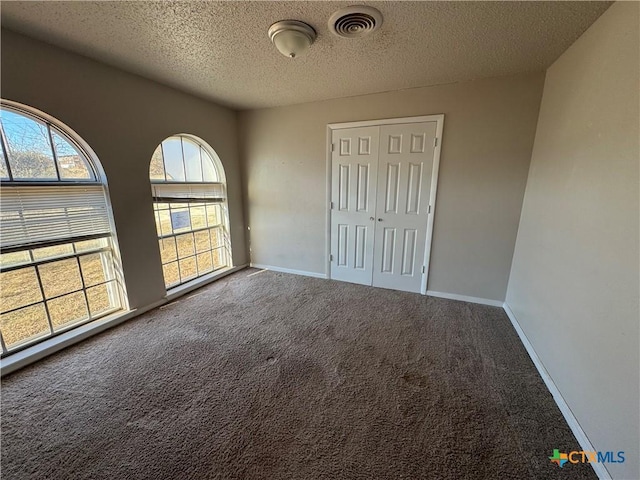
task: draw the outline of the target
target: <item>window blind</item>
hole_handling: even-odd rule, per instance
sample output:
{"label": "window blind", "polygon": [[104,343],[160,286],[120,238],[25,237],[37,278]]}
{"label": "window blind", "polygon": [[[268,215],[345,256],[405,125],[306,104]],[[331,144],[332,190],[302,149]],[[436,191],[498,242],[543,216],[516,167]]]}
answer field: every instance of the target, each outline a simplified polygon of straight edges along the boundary
{"label": "window blind", "polygon": [[102,185],[98,185],[6,186],[0,187],[0,244],[3,249],[22,245],[44,243],[85,236],[111,233],[106,196]]}
{"label": "window blind", "polygon": [[223,202],[226,198],[225,185],[222,183],[177,183],[173,184],[169,183],[154,183],[152,186],[154,201],[171,203],[176,202],[184,203],[196,201],[217,202]]}

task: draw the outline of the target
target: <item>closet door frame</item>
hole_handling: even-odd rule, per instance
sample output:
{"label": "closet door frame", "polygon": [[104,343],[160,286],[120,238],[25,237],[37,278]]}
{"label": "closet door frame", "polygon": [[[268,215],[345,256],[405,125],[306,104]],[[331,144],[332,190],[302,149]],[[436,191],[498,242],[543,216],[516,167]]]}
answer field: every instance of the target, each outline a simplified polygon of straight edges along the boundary
{"label": "closet door frame", "polygon": [[424,262],[425,270],[422,280],[421,293],[426,295],[430,265],[430,260],[434,221],[436,206],[438,176],[444,123],[444,114],[361,121],[328,124],[326,132],[326,212],[326,224],[325,245],[326,265],[325,270],[327,278],[331,278],[331,222],[332,166],[332,135],[334,130],[363,127],[428,122],[436,122],[436,134],[429,204]]}

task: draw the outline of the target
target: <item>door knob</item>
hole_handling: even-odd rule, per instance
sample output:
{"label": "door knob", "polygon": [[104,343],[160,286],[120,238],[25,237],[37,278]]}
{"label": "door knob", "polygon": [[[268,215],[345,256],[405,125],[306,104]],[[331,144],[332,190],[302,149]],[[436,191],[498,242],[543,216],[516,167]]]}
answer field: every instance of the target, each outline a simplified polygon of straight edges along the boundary
{"label": "door knob", "polygon": [[370,221],[374,221],[376,219],[374,217],[370,217]]}
{"label": "door knob", "polygon": [[382,222],[384,220],[382,218],[378,218],[378,222]]}

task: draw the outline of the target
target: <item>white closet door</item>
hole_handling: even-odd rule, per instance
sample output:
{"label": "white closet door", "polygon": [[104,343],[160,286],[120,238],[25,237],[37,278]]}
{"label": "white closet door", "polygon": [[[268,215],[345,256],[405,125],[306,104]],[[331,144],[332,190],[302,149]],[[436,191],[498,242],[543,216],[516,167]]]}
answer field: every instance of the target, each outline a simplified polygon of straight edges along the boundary
{"label": "white closet door", "polygon": [[376,192],[378,168],[379,126],[371,127],[334,130],[332,136],[332,181],[331,244],[332,259],[331,264],[331,278],[348,282],[371,285],[372,281]]}
{"label": "white closet door", "polygon": [[434,140],[436,136],[436,122],[405,124],[380,126],[380,146],[378,170],[373,286],[420,293],[423,272],[431,183],[434,155]]}

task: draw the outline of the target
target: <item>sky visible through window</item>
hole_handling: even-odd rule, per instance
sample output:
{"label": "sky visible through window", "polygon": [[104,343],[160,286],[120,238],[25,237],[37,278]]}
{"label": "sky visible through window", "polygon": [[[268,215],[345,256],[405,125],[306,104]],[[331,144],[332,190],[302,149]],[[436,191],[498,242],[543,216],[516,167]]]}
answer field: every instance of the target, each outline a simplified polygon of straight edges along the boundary
{"label": "sky visible through window", "polygon": [[154,183],[163,181],[172,182],[203,183],[223,181],[223,177],[219,173],[211,156],[203,147],[193,140],[182,136],[174,136],[163,141],[153,153],[150,166],[150,178]]}
{"label": "sky visible through window", "polygon": [[2,124],[6,135],[10,142],[12,149],[38,152],[44,155],[50,155],[51,149],[46,125],[40,123],[23,116],[10,111],[2,110],[1,114]]}
{"label": "sky visible through window", "polygon": [[[21,180],[35,179],[40,180],[58,180],[51,139],[53,140],[58,161],[58,169],[61,179],[93,179],[93,173],[85,159],[72,144],[52,127],[50,139],[48,125],[28,117],[8,110],[2,109],[0,113],[0,119],[4,133],[11,169],[14,179]],[[0,174],[4,179],[8,178],[8,172],[3,153],[1,161]]]}

